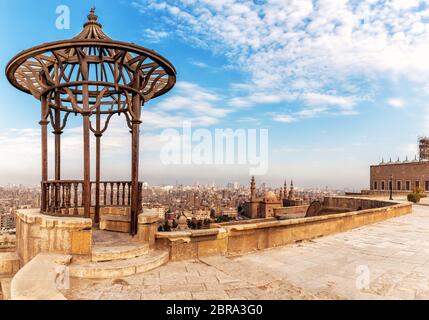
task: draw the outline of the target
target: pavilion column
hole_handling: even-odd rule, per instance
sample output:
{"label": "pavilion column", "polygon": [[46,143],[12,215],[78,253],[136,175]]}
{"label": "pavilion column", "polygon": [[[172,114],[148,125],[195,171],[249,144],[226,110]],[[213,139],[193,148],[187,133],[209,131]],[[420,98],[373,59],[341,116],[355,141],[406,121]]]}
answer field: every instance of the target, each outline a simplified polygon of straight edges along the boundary
{"label": "pavilion column", "polygon": [[[55,136],[55,180],[60,180],[61,178],[61,133],[62,135],[61,126],[61,112],[59,109],[55,109],[54,118],[55,116],[55,121],[54,130],[53,132]],[[58,93],[55,95],[56,105],[60,107],[60,102]]]}
{"label": "pavilion column", "polygon": [[100,211],[100,172],[101,160],[100,156],[101,146],[101,138],[102,134],[100,132],[100,114],[98,109],[97,112],[98,110],[96,117],[96,131],[95,135],[96,139],[96,179],[95,200],[95,210],[94,221],[95,223],[99,223]]}
{"label": "pavilion column", "polygon": [[139,168],[139,145],[140,125],[141,121],[133,120],[132,123],[132,159],[131,182],[131,228],[130,233],[134,236],[137,232],[137,227],[139,208],[139,190],[138,186]]}
{"label": "pavilion column", "polygon": [[[61,180],[61,132],[62,134],[61,127],[61,112],[59,109],[55,109],[54,114],[54,131],[53,131],[55,143],[55,150],[54,167],[55,171],[54,178],[57,181]],[[60,212],[61,200],[61,187],[59,183],[56,183],[55,186],[54,203],[55,211],[56,213]],[[57,106],[60,104],[56,104]]]}
{"label": "pavilion column", "polygon": [[49,123],[46,118],[47,114],[48,107],[47,98],[44,96],[42,96],[41,101],[41,120],[39,123],[41,126],[41,181],[42,179],[41,188],[41,212],[46,212],[47,208],[47,200],[46,189],[43,183],[48,180],[48,140],[47,127]]}
{"label": "pavilion column", "polygon": [[90,218],[91,194],[90,170],[90,132],[89,114],[83,114],[83,136],[84,170],[83,196],[83,200],[84,214],[85,218]]}
{"label": "pavilion column", "polygon": [[[140,118],[141,108],[141,104],[140,95],[134,94],[132,99],[134,116],[131,122],[132,126],[132,143],[131,150],[132,154],[131,158],[132,162],[131,167],[131,215],[130,234],[133,235],[137,234],[138,225],[139,203],[139,180],[139,148],[140,126],[141,122]],[[138,82],[137,85],[138,88]]]}

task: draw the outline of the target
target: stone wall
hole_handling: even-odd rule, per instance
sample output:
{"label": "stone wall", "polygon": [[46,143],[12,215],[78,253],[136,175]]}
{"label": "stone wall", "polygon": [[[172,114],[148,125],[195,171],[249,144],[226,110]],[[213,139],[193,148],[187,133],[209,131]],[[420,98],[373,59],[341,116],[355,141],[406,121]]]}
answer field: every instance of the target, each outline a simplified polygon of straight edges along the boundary
{"label": "stone wall", "polygon": [[351,211],[363,210],[383,207],[391,205],[396,203],[389,201],[378,200],[365,198],[345,197],[325,197],[323,202],[323,206],[329,208],[348,209]]}
{"label": "stone wall", "polygon": [[183,260],[214,255],[223,255],[227,253],[228,245],[228,236],[224,228],[216,228],[212,229],[207,229],[183,231],[167,232],[156,232],[156,247],[159,249],[166,249],[170,251],[170,260],[176,261],[177,260]]}
{"label": "stone wall", "polygon": [[274,211],[275,215],[285,215],[289,214],[306,213],[307,209],[308,209],[309,205],[301,205],[299,206],[283,207],[275,208]]}
{"label": "stone wall", "polygon": [[92,223],[91,219],[71,217],[54,217],[41,214],[38,209],[30,209],[26,210],[18,210],[16,222],[16,246],[19,257],[23,266],[39,253],[46,252],[76,255],[87,255],[91,254],[92,233]]}
{"label": "stone wall", "polygon": [[212,229],[194,230],[179,232],[156,232],[156,247],[164,249],[170,249],[170,260],[180,260],[196,258],[211,255],[239,254],[290,244],[298,241],[307,240],[318,237],[348,230],[402,215],[411,213],[412,205],[407,203],[402,204],[368,199],[361,199],[342,197],[329,197],[325,201],[335,207],[364,207],[368,209],[343,213],[339,213],[313,217],[282,220],[268,219],[270,220],[257,219],[257,221],[247,221],[243,223],[224,225]]}

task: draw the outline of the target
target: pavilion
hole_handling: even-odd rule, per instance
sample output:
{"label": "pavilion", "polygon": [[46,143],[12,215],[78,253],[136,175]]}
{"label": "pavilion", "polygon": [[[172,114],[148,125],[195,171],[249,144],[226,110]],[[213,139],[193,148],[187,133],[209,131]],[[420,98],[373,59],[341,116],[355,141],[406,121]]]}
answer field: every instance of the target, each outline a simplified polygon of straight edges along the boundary
{"label": "pavilion", "polygon": [[[133,44],[110,39],[103,31],[93,8],[90,13],[81,33],[71,39],[47,43],[22,51],[9,62],[6,69],[6,75],[11,84],[20,90],[31,95],[41,102],[41,118],[39,123],[41,127],[41,213],[56,216],[81,216],[92,219],[96,225],[100,219],[100,208],[104,206],[130,208],[130,235],[136,235],[138,216],[142,209],[141,201],[142,183],[138,181],[139,173],[139,144],[142,106],[150,100],[166,93],[174,86],[176,79],[176,70],[170,62],[155,51]],[[123,115],[131,133],[131,181],[101,181],[101,139],[106,130],[113,115]],[[69,114],[82,115],[83,131],[83,180],[61,180],[61,135],[66,128]],[[49,123],[53,130],[55,144],[54,179],[49,181],[48,172],[48,127]],[[91,164],[90,133],[95,135],[96,146],[95,155],[95,181],[91,181]]]}

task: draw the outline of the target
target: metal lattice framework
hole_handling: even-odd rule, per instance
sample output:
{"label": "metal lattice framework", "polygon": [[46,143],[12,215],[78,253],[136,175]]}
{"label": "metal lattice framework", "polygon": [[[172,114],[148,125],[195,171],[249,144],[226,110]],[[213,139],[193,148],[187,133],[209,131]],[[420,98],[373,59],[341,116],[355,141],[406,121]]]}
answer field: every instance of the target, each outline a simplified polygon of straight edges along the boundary
{"label": "metal lattice framework", "polygon": [[100,172],[100,138],[107,129],[112,115],[124,115],[132,134],[131,203],[131,233],[135,234],[137,226],[138,202],[138,173],[139,127],[141,123],[141,108],[146,102],[167,92],[174,86],[176,79],[176,70],[169,61],[154,51],[134,44],[112,40],[104,33],[93,8],[88,16],[88,21],[84,24],[82,32],[72,39],[47,43],[23,51],[14,57],[6,67],[6,75],[11,84],[20,90],[32,95],[41,102],[42,152],[42,211],[48,212],[46,191],[43,186],[48,181],[47,164],[47,126],[50,122],[55,136],[55,180],[60,182],[60,136],[66,125],[70,113],[83,116],[84,165],[83,196],[84,216],[90,217],[91,196],[89,131],[95,134],[96,140],[96,207],[95,222],[99,220]]}

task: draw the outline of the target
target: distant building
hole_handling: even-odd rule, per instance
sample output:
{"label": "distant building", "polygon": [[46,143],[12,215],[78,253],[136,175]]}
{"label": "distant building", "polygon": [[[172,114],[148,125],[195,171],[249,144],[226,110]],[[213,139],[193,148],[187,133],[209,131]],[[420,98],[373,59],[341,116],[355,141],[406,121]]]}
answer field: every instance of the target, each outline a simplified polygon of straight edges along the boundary
{"label": "distant building", "polygon": [[237,215],[237,209],[233,208],[222,208],[221,211],[221,215],[223,216],[227,216],[233,218],[235,218]]}
{"label": "distant building", "polygon": [[184,210],[183,214],[189,219],[193,219],[200,220],[210,219],[210,210],[208,209],[199,209],[197,210]]}
{"label": "distant building", "polygon": [[15,229],[15,214],[7,213],[9,214],[1,214],[0,217],[0,230],[8,230]]}
{"label": "distant building", "polygon": [[425,192],[429,192],[429,138],[420,138],[419,143],[419,159],[409,160],[407,157],[404,161],[400,161],[399,158],[395,161],[390,160],[386,163],[383,159],[379,164],[370,166],[370,188],[369,193],[374,194],[381,194],[390,192],[390,188],[395,193],[408,193],[420,188]]}
{"label": "distant building", "polygon": [[[252,177],[250,185],[250,197],[249,201],[244,204],[244,215],[252,219],[257,218],[265,218],[274,216],[274,208],[282,207],[282,199],[278,198],[273,191],[265,192],[264,198],[260,198],[256,196],[256,185],[254,177]],[[279,196],[282,197],[283,193]]]}
{"label": "distant building", "polygon": [[151,208],[143,208],[143,212],[147,213],[156,214],[158,215],[159,219],[164,220],[165,218],[165,208],[163,207],[153,207]]}

